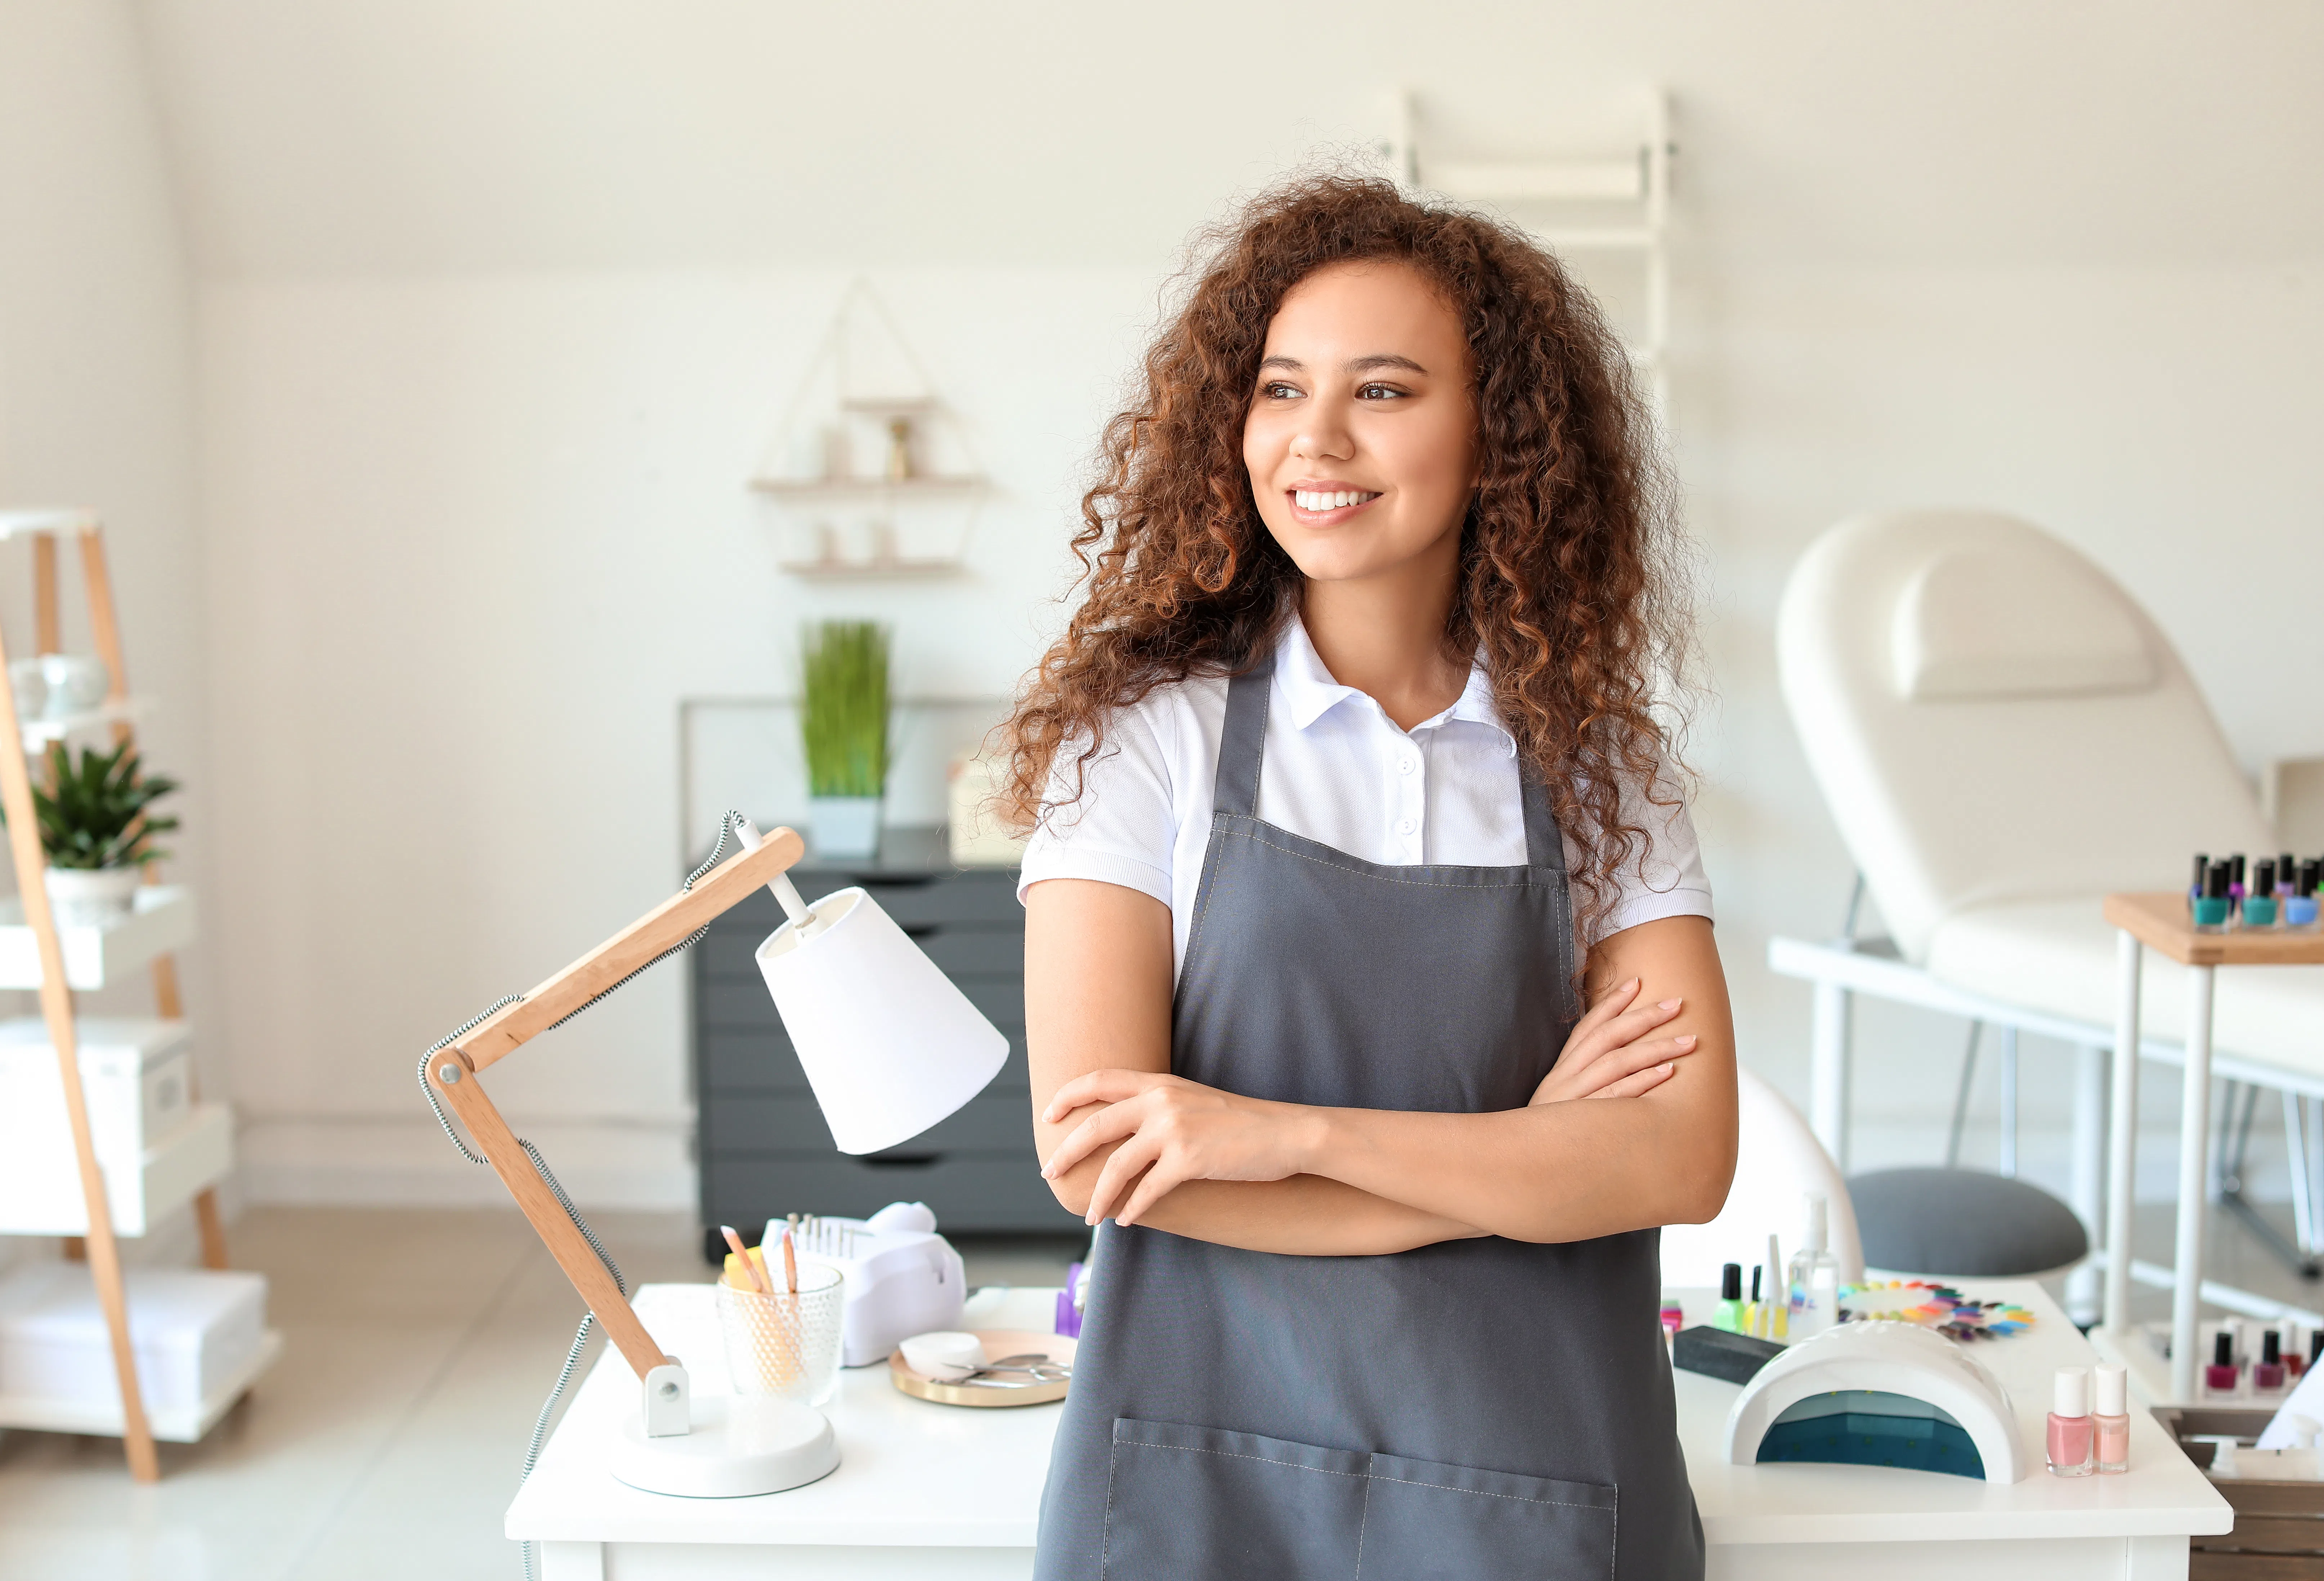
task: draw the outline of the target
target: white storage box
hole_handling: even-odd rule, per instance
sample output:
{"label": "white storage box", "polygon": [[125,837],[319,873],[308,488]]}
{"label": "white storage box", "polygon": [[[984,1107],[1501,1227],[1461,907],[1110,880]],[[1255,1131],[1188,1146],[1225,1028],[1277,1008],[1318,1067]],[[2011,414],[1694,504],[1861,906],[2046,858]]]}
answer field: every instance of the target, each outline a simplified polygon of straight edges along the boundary
{"label": "white storage box", "polygon": [[[263,1322],[268,1281],[256,1272],[180,1269],[131,1269],[124,1275],[140,1391],[160,1437],[198,1437],[242,1391],[275,1347]],[[86,1264],[51,1263],[25,1268],[0,1279],[0,1422],[64,1427],[75,1421],[119,1423],[120,1401],[106,1324]]]}
{"label": "white storage box", "polygon": [[[78,1062],[96,1151],[101,1161],[134,1167],[145,1151],[187,1122],[191,1113],[190,1032],[185,1022],[88,1017],[77,1020]],[[37,1016],[0,1021],[0,1154],[40,1147],[44,1140],[69,1133],[58,1059],[46,1024]]]}

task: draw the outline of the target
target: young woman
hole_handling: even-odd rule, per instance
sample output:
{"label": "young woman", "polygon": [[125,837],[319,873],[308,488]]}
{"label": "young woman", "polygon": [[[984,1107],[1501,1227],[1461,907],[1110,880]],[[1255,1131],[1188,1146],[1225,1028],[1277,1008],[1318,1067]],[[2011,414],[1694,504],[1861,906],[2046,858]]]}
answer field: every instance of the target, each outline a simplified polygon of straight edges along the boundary
{"label": "young woman", "polygon": [[1019,699],[1010,800],[1037,830],[1023,864],[1028,1018],[1037,1140],[1052,1188],[1100,1230],[1084,1336],[1043,1504],[1037,1576],[1067,1578],[1700,1576],[1703,1561],[1658,1327],[1657,1226],[1714,1216],[1732,1173],[1736,1118],[1730,1022],[1695,838],[1665,765],[1653,696],[1684,638],[1644,423],[1619,345],[1554,260],[1507,227],[1409,201],[1385,182],[1309,180],[1257,201],[1224,236],[1146,360],[1144,391],[1111,425],[1076,547],[1094,553],[1085,599]]}

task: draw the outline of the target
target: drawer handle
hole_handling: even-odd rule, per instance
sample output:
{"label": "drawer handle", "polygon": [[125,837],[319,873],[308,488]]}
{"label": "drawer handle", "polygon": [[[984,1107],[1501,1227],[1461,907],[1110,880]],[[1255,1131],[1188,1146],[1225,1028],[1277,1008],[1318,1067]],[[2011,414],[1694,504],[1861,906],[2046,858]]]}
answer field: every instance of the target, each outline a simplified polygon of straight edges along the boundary
{"label": "drawer handle", "polygon": [[932,1167],[940,1161],[944,1155],[938,1152],[913,1153],[890,1152],[862,1156],[858,1161],[868,1167],[884,1170],[919,1170]]}
{"label": "drawer handle", "polygon": [[907,938],[918,940],[930,937],[939,932],[939,925],[931,923],[915,923],[900,925],[900,929]]}

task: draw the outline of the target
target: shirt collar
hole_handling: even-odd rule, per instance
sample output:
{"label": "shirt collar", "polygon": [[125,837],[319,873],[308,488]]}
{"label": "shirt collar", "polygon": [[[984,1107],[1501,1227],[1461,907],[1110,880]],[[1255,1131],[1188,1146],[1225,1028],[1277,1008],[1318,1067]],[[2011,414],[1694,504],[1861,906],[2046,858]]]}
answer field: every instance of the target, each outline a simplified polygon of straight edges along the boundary
{"label": "shirt collar", "polygon": [[[1366,694],[1336,681],[1322,661],[1298,615],[1295,613],[1279,644],[1275,678],[1277,699],[1293,726],[1305,732],[1329,711],[1351,698],[1371,703]],[[1501,721],[1494,703],[1491,682],[1480,662],[1473,662],[1462,691],[1451,707],[1414,727],[1416,734],[1457,719],[1486,726],[1500,736],[1508,754],[1515,755],[1517,744]]]}

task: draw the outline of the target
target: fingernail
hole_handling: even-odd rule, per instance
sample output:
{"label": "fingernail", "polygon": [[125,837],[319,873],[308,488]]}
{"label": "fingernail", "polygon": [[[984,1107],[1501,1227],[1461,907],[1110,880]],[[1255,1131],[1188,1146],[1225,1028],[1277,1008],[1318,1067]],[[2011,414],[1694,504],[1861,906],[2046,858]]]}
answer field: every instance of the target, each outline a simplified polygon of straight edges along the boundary
{"label": "fingernail", "polygon": [[1670,1074],[1674,1068],[1674,1062],[1665,1061],[1658,1068],[1660,1074],[1666,1075]]}
{"label": "fingernail", "polygon": [[1674,998],[1663,1001],[1659,1003],[1658,1008],[1667,1011],[1674,1010],[1680,1007],[1683,1003],[1683,999]]}
{"label": "fingernail", "polygon": [[1685,1034],[1678,1037],[1674,1040],[1683,1048],[1692,1049],[1697,1041],[1697,1036],[1693,1034]]}

